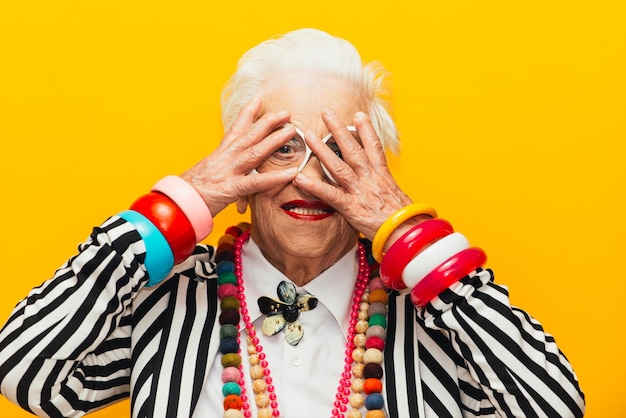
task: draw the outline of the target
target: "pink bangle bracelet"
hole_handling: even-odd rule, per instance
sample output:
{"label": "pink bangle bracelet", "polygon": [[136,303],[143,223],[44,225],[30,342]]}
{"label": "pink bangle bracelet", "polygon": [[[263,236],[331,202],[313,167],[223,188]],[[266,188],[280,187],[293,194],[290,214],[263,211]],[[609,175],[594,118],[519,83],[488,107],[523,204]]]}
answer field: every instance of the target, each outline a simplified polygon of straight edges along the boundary
{"label": "pink bangle bracelet", "polygon": [[379,271],[381,280],[389,287],[397,290],[401,290],[407,287],[402,280],[402,272],[408,263],[427,245],[438,239],[448,235],[454,232],[452,225],[446,220],[439,218],[435,218],[420,222],[420,223],[412,228],[393,243],[389,249],[384,255]]}
{"label": "pink bangle bracelet", "polygon": [[484,264],[487,258],[485,252],[481,249],[477,247],[470,247],[458,253],[442,263],[419,282],[412,290],[410,296],[412,301],[415,305],[420,307],[425,305],[436,297],[442,292],[461,279]]}
{"label": "pink bangle bracelet", "polygon": [[153,186],[151,190],[163,193],[175,202],[188,219],[192,226],[195,233],[196,242],[200,242],[210,234],[213,226],[213,219],[210,210],[202,198],[198,193],[191,185],[181,178],[173,175],[169,175],[160,180]]}

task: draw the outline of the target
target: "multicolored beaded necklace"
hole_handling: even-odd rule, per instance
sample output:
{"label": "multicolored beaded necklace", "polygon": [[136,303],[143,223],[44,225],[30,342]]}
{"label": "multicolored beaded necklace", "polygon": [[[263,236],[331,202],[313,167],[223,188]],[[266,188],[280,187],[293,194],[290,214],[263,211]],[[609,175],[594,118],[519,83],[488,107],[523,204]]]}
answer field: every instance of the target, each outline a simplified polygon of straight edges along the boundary
{"label": "multicolored beaded necklace", "polygon": [[[249,238],[249,223],[242,223],[227,229],[225,234],[218,242],[215,259],[217,264],[218,284],[218,295],[221,307],[220,322],[220,345],[221,361],[224,368],[222,374],[224,402],[224,418],[252,418],[250,407],[251,398],[247,393],[242,363],[241,348],[241,321],[246,334],[248,359],[250,364],[250,374],[258,418],[276,418],[281,416],[268,361],[248,312],[243,278],[241,257],[242,247]],[[363,418],[360,409],[364,406],[367,410],[365,418],[384,418],[384,400],[382,395],[383,357],[385,343],[388,293],[378,275],[378,265],[366,252],[364,242],[360,242],[358,250],[358,274],[353,295],[349,328],[345,349],[344,366],[330,413],[331,417],[346,418]]]}

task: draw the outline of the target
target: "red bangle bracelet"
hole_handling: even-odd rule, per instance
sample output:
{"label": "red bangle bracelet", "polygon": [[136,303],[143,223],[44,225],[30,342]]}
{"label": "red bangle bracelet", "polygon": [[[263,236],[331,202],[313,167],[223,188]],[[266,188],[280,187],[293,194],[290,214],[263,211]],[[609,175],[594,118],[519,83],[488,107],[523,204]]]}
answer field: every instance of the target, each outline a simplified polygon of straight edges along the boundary
{"label": "red bangle bracelet", "polygon": [[151,192],[140,197],[129,208],[142,214],[152,222],[161,232],[170,246],[174,257],[174,263],[177,264],[183,261],[193,253],[196,243],[196,235],[192,226],[188,219],[179,207],[167,196],[159,192]]}
{"label": "red bangle bracelet", "polygon": [[402,272],[408,263],[428,244],[452,233],[453,229],[452,225],[446,220],[439,218],[435,218],[426,220],[413,227],[394,242],[384,256],[379,271],[381,279],[387,286],[397,290],[401,290],[407,288],[402,279]]}
{"label": "red bangle bracelet", "polygon": [[410,295],[412,302],[417,306],[424,306],[433,299],[450,286],[481,266],[486,262],[486,254],[481,248],[475,247],[471,247],[461,251],[441,264],[433,270],[413,288]]}

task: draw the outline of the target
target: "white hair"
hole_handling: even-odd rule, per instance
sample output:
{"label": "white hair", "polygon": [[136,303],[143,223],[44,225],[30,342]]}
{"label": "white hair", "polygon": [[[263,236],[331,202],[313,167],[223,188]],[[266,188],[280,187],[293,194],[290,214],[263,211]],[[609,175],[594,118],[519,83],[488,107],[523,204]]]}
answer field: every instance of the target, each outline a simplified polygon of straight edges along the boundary
{"label": "white hair", "polygon": [[365,111],[369,114],[373,125],[384,148],[397,151],[399,146],[398,133],[392,117],[387,85],[388,73],[379,62],[372,62],[364,65],[356,48],[349,42],[319,30],[307,28],[293,31],[265,41],[246,52],[239,61],[236,72],[230,78],[222,92],[221,101],[223,127],[228,130],[242,106],[262,93],[261,86],[268,79],[277,73],[288,71],[304,71],[316,74],[326,74],[350,81],[361,90],[369,106]]}

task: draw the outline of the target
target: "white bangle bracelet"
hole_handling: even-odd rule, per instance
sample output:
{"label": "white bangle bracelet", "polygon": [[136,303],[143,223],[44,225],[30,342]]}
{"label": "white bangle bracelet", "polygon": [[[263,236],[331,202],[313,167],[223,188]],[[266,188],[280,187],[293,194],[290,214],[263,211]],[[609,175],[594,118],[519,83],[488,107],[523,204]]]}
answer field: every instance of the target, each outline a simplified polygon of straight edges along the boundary
{"label": "white bangle bracelet", "polygon": [[410,289],[414,287],[430,272],[444,262],[459,252],[469,247],[469,243],[465,236],[458,232],[455,232],[440,239],[422,251],[406,265],[402,273],[402,279],[406,286]]}

